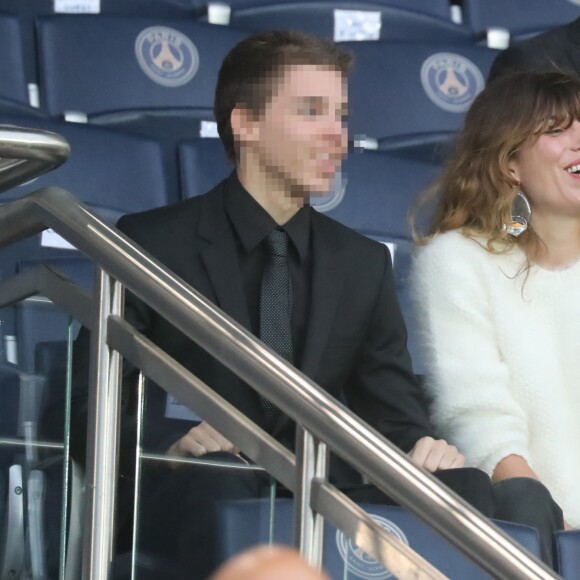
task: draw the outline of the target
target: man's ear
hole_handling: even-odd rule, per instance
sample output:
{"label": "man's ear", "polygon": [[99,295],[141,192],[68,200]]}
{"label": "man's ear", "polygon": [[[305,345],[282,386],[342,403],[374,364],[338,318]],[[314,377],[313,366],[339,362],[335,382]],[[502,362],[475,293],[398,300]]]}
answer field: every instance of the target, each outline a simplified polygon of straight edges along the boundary
{"label": "man's ear", "polygon": [[242,144],[256,141],[259,137],[259,130],[254,116],[250,110],[244,107],[236,106],[232,111],[230,121],[234,137],[237,143]]}

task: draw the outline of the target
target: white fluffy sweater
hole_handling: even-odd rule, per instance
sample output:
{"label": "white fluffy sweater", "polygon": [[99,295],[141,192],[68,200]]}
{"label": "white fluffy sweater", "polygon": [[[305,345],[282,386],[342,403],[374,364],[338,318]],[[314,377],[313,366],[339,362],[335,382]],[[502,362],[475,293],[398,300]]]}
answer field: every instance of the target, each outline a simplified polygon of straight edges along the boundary
{"label": "white fluffy sweater", "polygon": [[520,248],[499,256],[488,252],[484,241],[469,239],[456,231],[437,236],[428,246],[419,249],[414,263],[413,282],[416,309],[428,371],[428,387],[434,399],[433,420],[441,435],[457,445],[466,456],[467,464],[479,467],[491,474],[499,461],[510,454],[521,455],[536,472],[563,510],[565,519],[575,527],[580,527],[580,262],[561,270],[547,270],[533,265],[527,278],[521,271],[525,258]]}

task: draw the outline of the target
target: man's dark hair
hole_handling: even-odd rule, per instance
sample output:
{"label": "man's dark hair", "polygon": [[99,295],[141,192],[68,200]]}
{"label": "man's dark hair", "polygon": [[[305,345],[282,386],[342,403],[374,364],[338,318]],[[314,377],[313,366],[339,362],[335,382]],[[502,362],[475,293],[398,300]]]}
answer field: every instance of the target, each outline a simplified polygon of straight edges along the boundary
{"label": "man's dark hair", "polygon": [[230,120],[233,109],[239,104],[259,116],[273,95],[279,81],[290,65],[314,65],[336,70],[345,77],[350,70],[353,56],[330,41],[291,31],[271,31],[254,35],[238,43],[225,58],[220,69],[215,95],[214,112],[219,134],[229,159],[234,162],[238,159]]}

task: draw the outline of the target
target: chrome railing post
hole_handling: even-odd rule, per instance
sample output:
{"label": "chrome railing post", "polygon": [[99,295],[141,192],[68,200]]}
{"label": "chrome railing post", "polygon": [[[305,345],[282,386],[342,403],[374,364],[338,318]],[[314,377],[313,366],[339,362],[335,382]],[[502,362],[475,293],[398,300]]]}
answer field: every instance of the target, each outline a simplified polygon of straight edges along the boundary
{"label": "chrome railing post", "polygon": [[316,440],[310,432],[297,424],[296,443],[296,489],[294,497],[294,542],[303,557],[312,565],[318,568],[322,568],[324,519],[320,514],[316,514],[311,507],[311,497],[312,481],[316,478],[326,479],[327,463],[327,448],[325,444]]}
{"label": "chrome railing post", "polygon": [[95,285],[94,318],[92,327],[87,440],[87,492],[83,558],[83,580],[103,580],[109,577],[113,554],[116,488],[119,438],[120,405],[121,393],[120,384],[121,358],[118,352],[112,351],[107,344],[107,327],[109,314],[122,315],[123,307],[123,286],[118,282],[113,282],[109,275],[102,270],[98,269]]}
{"label": "chrome railing post", "polygon": [[[325,519],[323,515],[315,511],[314,513],[313,546],[311,564],[319,569],[322,569],[324,557],[324,533]],[[316,447],[316,465],[314,477],[318,480],[326,480],[328,473],[328,464],[329,452],[326,443],[318,441]],[[312,492],[312,486],[311,486],[310,495]]]}
{"label": "chrome railing post", "polygon": [[136,580],[137,576],[137,563],[138,543],[140,504],[142,453],[143,417],[144,410],[145,388],[145,377],[143,373],[139,371],[137,387],[138,392],[137,415],[136,450],[135,463],[135,484],[133,510],[133,524],[131,562],[131,580]]}
{"label": "chrome railing post", "polygon": [[310,561],[311,557],[312,537],[314,521],[310,505],[310,489],[315,470],[314,437],[301,426],[297,424],[296,429],[296,483],[294,497],[294,530],[294,544],[304,558]]}

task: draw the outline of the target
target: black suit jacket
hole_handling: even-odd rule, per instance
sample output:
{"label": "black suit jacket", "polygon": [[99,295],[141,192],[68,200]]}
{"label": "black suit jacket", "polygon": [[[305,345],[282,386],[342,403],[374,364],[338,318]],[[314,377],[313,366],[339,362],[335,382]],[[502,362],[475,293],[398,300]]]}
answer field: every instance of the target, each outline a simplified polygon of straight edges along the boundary
{"label": "black suit jacket", "polygon": [[[413,373],[406,345],[406,330],[397,301],[390,257],[385,246],[363,236],[311,209],[312,283],[309,321],[300,370],[316,382],[405,451],[409,450],[419,438],[432,433],[422,392]],[[227,178],[208,193],[181,203],[121,218],[117,227],[249,330],[250,322],[243,290],[234,236],[224,208],[224,192],[231,182]],[[125,314],[128,321],[260,426],[264,424],[263,408],[257,393],[137,298],[129,294],[126,299]],[[148,394],[144,444],[147,449],[163,452],[191,428],[191,422],[164,418],[166,395],[159,387],[151,386]],[[121,471],[129,472],[132,466],[133,422],[133,381],[127,380],[123,426],[125,442],[122,449]],[[73,413],[79,431],[86,428],[86,381],[76,379]],[[294,441],[294,423],[283,414],[272,431],[275,437],[291,449]],[[75,347],[75,376],[87,365],[88,345],[87,332],[82,332]],[[347,477],[335,472],[334,482],[351,483]]]}
{"label": "black suit jacket", "polygon": [[580,17],[568,25],[555,28],[526,40],[516,43],[500,53],[496,58],[492,66],[488,77],[489,81],[503,74],[520,71],[536,71],[541,72],[555,70],[571,73],[580,74]]}

